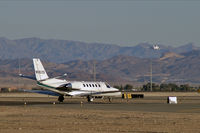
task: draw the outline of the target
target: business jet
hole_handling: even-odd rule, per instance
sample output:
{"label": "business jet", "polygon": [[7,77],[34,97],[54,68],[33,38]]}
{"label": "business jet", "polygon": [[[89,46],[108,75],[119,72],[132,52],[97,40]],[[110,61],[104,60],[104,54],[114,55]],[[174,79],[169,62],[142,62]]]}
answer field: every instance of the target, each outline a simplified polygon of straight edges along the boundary
{"label": "business jet", "polygon": [[110,86],[108,83],[104,82],[81,81],[70,81],[63,79],[59,79],[62,77],[59,77],[49,78],[39,58],[33,58],[33,62],[35,73],[35,78],[31,77],[20,74],[20,76],[26,78],[33,79],[37,81],[37,85],[43,88],[43,90],[29,90],[29,92],[33,92],[37,93],[50,95],[54,96],[58,96],[58,100],[59,102],[63,102],[64,100],[64,96],[74,96],[87,97],[88,102],[92,102],[94,99],[94,97],[101,97],[105,96],[110,98],[111,97],[119,97],[121,96],[121,92],[117,89]]}
{"label": "business jet", "polygon": [[160,47],[157,45],[153,45],[153,49],[156,50],[160,50]]}

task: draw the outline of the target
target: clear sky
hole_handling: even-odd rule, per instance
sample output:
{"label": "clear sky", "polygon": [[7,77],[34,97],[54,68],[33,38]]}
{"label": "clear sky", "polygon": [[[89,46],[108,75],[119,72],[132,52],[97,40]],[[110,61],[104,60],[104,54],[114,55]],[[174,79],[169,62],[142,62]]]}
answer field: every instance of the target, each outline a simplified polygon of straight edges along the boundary
{"label": "clear sky", "polygon": [[0,37],[6,37],[10,39],[15,39],[31,37],[38,37],[46,39],[59,39],[92,42],[96,42],[113,44],[126,45],[132,46],[142,42],[157,43],[176,46],[186,44],[193,41],[195,44],[200,46],[200,0],[40,0],[0,0]]}

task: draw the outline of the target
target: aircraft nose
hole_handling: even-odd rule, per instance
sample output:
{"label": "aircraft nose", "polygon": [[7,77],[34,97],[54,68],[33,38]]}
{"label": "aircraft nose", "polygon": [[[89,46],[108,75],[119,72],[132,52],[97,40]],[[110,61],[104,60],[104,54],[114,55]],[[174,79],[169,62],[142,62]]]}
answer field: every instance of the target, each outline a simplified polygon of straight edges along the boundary
{"label": "aircraft nose", "polygon": [[112,90],[115,91],[119,91],[119,89],[112,87]]}

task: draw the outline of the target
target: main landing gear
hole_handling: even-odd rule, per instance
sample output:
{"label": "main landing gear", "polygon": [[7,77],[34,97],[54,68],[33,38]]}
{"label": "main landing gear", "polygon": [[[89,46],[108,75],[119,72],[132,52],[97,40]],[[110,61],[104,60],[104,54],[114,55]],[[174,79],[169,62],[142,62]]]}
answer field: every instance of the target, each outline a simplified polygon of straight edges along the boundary
{"label": "main landing gear", "polygon": [[58,97],[58,101],[61,102],[65,101],[64,100],[64,96],[62,95]]}
{"label": "main landing gear", "polygon": [[93,97],[89,96],[87,96],[87,101],[89,102],[91,102],[95,99]]}

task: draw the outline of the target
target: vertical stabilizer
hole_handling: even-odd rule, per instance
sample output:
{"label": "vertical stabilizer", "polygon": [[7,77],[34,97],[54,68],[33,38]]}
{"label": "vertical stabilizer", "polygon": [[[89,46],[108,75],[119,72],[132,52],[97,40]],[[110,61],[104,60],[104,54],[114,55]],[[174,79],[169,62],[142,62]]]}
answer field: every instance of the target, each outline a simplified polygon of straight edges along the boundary
{"label": "vertical stabilizer", "polygon": [[35,58],[33,58],[33,62],[34,66],[35,74],[37,81],[44,80],[49,78],[40,60],[41,59]]}

